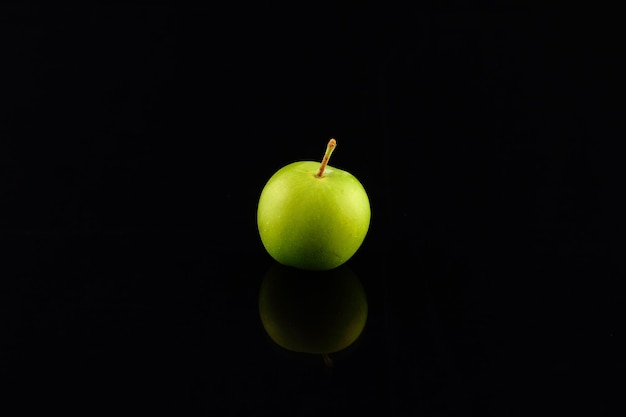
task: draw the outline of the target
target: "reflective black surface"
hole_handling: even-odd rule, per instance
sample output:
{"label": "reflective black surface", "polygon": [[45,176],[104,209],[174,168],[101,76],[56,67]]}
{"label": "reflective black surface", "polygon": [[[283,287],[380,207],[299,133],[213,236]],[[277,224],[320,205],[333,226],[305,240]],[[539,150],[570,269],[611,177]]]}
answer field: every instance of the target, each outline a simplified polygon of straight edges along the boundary
{"label": "reflective black surface", "polygon": [[[564,409],[607,416],[621,385],[611,381],[623,372],[623,273],[620,157],[614,139],[623,137],[613,99],[621,97],[621,69],[613,53],[619,27],[611,16],[558,17],[513,7],[484,8],[362,6],[352,10],[316,5],[304,12],[296,7],[188,7],[164,5],[67,8],[1,6],[5,44],[1,163],[2,167],[0,309],[0,361],[4,415],[28,415],[42,410],[84,415],[144,415],[165,409],[172,415],[275,415],[492,416],[563,415]],[[269,331],[259,302],[263,284],[277,267],[261,245],[255,222],[256,204],[263,185],[277,169],[295,160],[320,159],[330,136],[339,142],[330,164],[349,171],[362,181],[371,199],[372,223],[364,244],[346,266],[364,298],[347,297],[349,285],[323,291],[314,287],[274,287],[278,332]],[[301,324],[299,339],[329,337],[313,353],[286,350],[276,339]],[[345,323],[326,335],[315,319],[327,320],[332,309]],[[341,340],[355,341],[337,352],[318,353]],[[329,310],[313,308],[326,292]],[[315,279],[295,274],[293,280]]]}

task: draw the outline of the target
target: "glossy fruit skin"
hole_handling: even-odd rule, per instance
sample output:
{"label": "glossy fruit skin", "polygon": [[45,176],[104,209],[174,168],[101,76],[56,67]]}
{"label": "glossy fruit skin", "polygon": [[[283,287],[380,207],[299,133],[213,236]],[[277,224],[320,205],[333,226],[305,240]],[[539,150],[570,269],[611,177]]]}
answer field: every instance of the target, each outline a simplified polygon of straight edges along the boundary
{"label": "glossy fruit skin", "polygon": [[351,173],[329,166],[326,167],[324,174],[321,178],[316,176],[320,163],[313,161],[302,161],[292,163],[278,170],[267,182],[260,196],[257,213],[257,224],[261,240],[268,253],[281,264],[307,270],[328,270],[340,266],[353,256],[362,244],[369,228],[371,213],[369,199],[363,186]]}
{"label": "glossy fruit skin", "polygon": [[272,341],[283,348],[293,352],[312,354],[331,354],[347,349],[360,337],[366,325],[368,314],[368,304],[365,290],[358,278],[346,264],[330,271],[306,271],[282,265],[276,263],[269,269],[264,278],[259,291],[259,312],[262,325]]}

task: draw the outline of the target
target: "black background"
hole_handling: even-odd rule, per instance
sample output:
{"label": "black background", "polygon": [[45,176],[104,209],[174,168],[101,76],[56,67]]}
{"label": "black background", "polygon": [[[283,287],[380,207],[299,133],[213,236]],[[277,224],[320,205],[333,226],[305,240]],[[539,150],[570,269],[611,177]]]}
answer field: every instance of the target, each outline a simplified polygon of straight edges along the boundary
{"label": "black background", "polygon": [[[34,410],[133,415],[165,410],[178,415],[304,415],[475,416],[562,415],[565,409],[608,416],[623,385],[623,292],[618,291],[624,275],[621,165],[624,116],[619,19],[610,13],[561,14],[484,3],[382,6],[370,2],[350,8],[318,3],[290,5],[175,6],[164,4],[46,8],[3,3],[1,9],[2,83],[0,139],[2,270],[0,282],[0,355],[5,415],[30,415]],[[348,264],[364,285],[370,306],[367,326],[357,345],[337,355],[331,372],[318,357],[287,353],[271,343],[260,323],[257,301],[259,285],[273,261],[262,247],[255,224],[256,203],[264,183],[278,168],[296,160],[319,160],[330,136],[339,142],[330,164],[350,171],[364,184],[372,204],[372,223],[364,244]]]}

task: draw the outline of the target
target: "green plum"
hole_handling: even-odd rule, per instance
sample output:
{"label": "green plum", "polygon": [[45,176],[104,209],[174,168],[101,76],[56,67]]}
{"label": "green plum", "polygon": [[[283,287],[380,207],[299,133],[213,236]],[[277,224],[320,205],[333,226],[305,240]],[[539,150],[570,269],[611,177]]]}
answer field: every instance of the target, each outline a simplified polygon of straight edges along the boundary
{"label": "green plum", "polygon": [[371,213],[369,198],[362,184],[349,172],[329,166],[328,161],[336,145],[335,139],[330,139],[322,162],[306,161],[295,162],[285,166],[279,170],[268,180],[260,195],[257,212],[257,221],[260,237],[265,248],[272,257],[281,264],[307,270],[329,270],[340,266],[352,257],[361,246],[369,229]]}
{"label": "green plum", "polygon": [[264,277],[259,292],[259,312],[262,325],[273,342],[289,351],[308,354],[321,355],[329,365],[329,355],[346,349],[354,344],[364,330],[368,314],[368,304],[365,291],[359,279],[346,264],[329,271],[307,271],[274,263]]}

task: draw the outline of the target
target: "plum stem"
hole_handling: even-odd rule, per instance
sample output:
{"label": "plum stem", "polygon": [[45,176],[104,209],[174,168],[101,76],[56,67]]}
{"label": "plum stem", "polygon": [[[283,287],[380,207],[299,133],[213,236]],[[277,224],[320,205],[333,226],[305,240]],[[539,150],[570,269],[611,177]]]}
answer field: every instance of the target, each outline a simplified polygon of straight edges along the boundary
{"label": "plum stem", "polygon": [[326,150],[319,169],[316,175],[318,178],[322,178],[326,167],[330,158],[330,157],[336,146],[336,140],[333,138],[331,138],[328,143]]}

